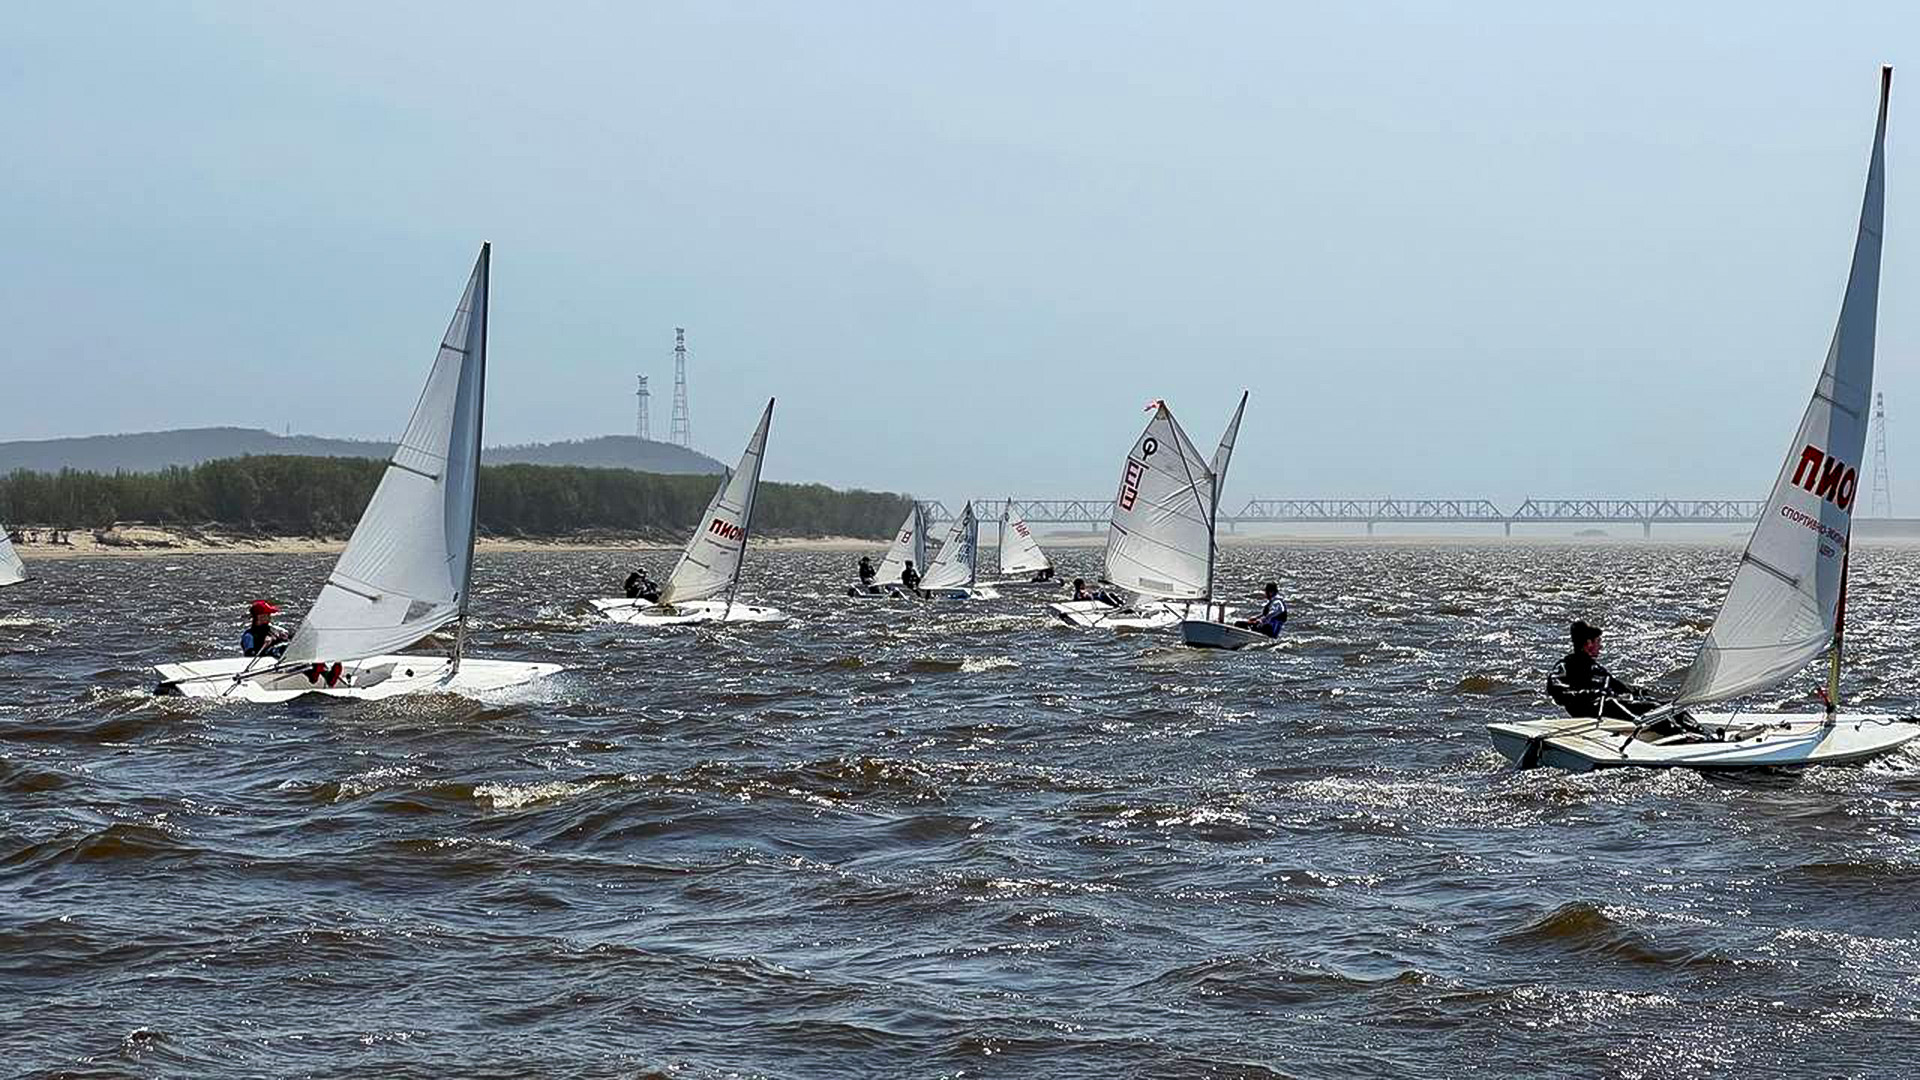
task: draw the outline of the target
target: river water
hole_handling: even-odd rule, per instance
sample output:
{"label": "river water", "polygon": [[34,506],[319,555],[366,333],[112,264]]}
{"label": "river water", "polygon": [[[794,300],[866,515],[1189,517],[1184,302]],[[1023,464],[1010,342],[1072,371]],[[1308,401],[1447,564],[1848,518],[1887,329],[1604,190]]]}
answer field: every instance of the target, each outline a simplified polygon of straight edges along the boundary
{"label": "river water", "polygon": [[[149,698],[149,663],[229,652],[253,596],[302,605],[332,556],[39,561],[33,582],[0,593],[0,1045],[7,1074],[115,1076],[1541,1076],[1914,1076],[1920,1043],[1920,752],[1797,776],[1517,772],[1490,750],[1482,724],[1546,709],[1541,686],[1576,615],[1602,623],[1617,672],[1670,687],[1700,640],[1738,554],[1732,547],[1647,544],[1530,545],[1352,542],[1230,549],[1222,578],[1248,590],[1274,576],[1295,605],[1283,646],[1246,656],[1185,652],[1161,636],[1082,633],[1049,622],[1032,596],[929,610],[843,600],[847,555],[756,552],[743,595],[788,607],[793,625],[646,632],[585,619],[581,601],[609,593],[631,562],[618,552],[482,556],[474,653],[567,663],[568,674],[495,700],[303,701],[276,708]],[[1914,605],[1920,548],[1858,550],[1849,602],[1849,696],[1875,708],[1920,712]],[[1068,573],[1091,571],[1097,551],[1063,552]]]}

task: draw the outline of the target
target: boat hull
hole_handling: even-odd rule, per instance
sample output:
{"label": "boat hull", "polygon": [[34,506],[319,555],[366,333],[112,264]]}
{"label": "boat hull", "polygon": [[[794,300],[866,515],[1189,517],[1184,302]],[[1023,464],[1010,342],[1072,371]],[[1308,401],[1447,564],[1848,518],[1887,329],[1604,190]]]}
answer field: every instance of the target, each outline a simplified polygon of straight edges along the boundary
{"label": "boat hull", "polygon": [[1081,629],[1137,630],[1159,630],[1177,626],[1186,616],[1186,606],[1155,602],[1128,607],[1116,607],[1100,601],[1066,601],[1048,604],[1048,609],[1056,617],[1068,625]]}
{"label": "boat hull", "polygon": [[273,671],[262,676],[244,676],[250,665],[257,670],[263,666],[242,656],[155,666],[159,679],[154,693],[163,695],[278,703],[311,694],[353,699],[376,700],[411,694],[446,693],[473,695],[504,689],[563,672],[561,665],[467,657],[455,672],[450,658],[428,655],[393,654],[342,663],[342,678],[335,687],[308,680],[305,670]]}
{"label": "boat hull", "polygon": [[1222,622],[1210,620],[1184,619],[1179,623],[1179,630],[1184,644],[1192,647],[1231,650],[1271,647],[1278,639],[1256,631]]}
{"label": "boat hull", "polygon": [[622,598],[618,599],[597,599],[590,602],[595,611],[606,619],[626,625],[658,627],[720,622],[780,624],[788,621],[789,615],[777,608],[735,602],[730,605],[723,601],[695,601],[676,604],[669,608],[649,601]]}
{"label": "boat hull", "polygon": [[1797,714],[1692,713],[1691,717],[1707,731],[1727,731],[1725,740],[1702,740],[1680,736],[1651,741],[1644,738],[1628,739],[1635,726],[1628,721],[1562,717],[1487,725],[1495,750],[1524,768],[1538,765],[1580,771],[1602,768],[1633,767],[1720,770],[1857,764],[1892,751],[1920,736],[1920,723],[1884,714],[1843,714],[1829,727],[1823,713]]}

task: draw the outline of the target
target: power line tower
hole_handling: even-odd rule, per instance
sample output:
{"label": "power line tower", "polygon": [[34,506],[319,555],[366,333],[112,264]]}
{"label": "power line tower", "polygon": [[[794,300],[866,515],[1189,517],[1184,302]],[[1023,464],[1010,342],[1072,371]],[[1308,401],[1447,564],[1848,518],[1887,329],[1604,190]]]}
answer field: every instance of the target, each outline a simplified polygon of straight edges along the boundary
{"label": "power line tower", "polygon": [[650,440],[650,394],[648,386],[648,377],[644,375],[637,375],[638,385],[637,394],[636,435],[642,440]]}
{"label": "power line tower", "polygon": [[1890,486],[1887,463],[1884,403],[1884,393],[1876,393],[1873,420],[1874,475],[1870,511],[1871,516],[1886,518],[1892,517]]}
{"label": "power line tower", "polygon": [[676,327],[675,364],[675,384],[670,436],[670,442],[685,448],[691,448],[690,423],[686,371],[687,356],[684,337],[685,329]]}

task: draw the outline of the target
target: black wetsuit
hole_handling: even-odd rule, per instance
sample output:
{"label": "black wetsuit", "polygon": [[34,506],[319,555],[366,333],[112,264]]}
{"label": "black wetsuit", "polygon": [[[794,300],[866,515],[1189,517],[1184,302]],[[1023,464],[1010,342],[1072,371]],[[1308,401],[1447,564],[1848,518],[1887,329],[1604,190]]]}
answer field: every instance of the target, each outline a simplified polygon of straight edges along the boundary
{"label": "black wetsuit", "polygon": [[1602,664],[1582,650],[1576,650],[1562,659],[1549,677],[1547,687],[1549,695],[1573,717],[1598,717],[1602,696],[1607,700],[1607,717],[1630,720],[1657,707],[1659,703],[1646,698],[1645,690],[1614,677]]}
{"label": "black wetsuit", "polygon": [[913,567],[909,566],[902,570],[900,582],[903,587],[910,591],[917,590],[921,579],[920,575]]}
{"label": "black wetsuit", "polygon": [[630,598],[643,599],[651,602],[658,600],[658,587],[644,573],[637,571],[627,577],[625,584],[626,595]]}

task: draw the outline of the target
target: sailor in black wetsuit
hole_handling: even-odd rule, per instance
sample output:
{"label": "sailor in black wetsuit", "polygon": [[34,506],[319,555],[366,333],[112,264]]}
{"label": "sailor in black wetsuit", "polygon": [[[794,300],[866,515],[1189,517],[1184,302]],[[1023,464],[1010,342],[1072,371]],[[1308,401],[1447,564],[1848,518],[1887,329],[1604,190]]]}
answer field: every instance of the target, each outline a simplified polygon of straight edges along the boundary
{"label": "sailor in black wetsuit", "polygon": [[1646,691],[1613,676],[1597,659],[1601,649],[1601,630],[1582,621],[1572,623],[1571,634],[1574,650],[1561,660],[1549,677],[1547,688],[1550,696],[1572,716],[1591,718],[1600,716],[1601,703],[1604,698],[1607,718],[1633,721],[1661,704],[1648,697]]}
{"label": "sailor in black wetsuit", "polygon": [[628,598],[640,599],[650,602],[657,602],[659,598],[659,589],[643,568],[632,572],[624,583],[625,592]]}
{"label": "sailor in black wetsuit", "polygon": [[241,650],[244,656],[251,657],[268,656],[276,659],[282,655],[291,637],[289,633],[271,623],[271,616],[279,612],[279,608],[266,600],[255,600],[250,606],[250,622],[241,639]]}
{"label": "sailor in black wetsuit", "polygon": [[859,561],[857,571],[859,586],[862,591],[872,591],[877,572],[869,557],[863,555]]}
{"label": "sailor in black wetsuit", "polygon": [[917,592],[921,576],[916,569],[912,560],[906,560],[900,579],[900,585],[910,592]]}

